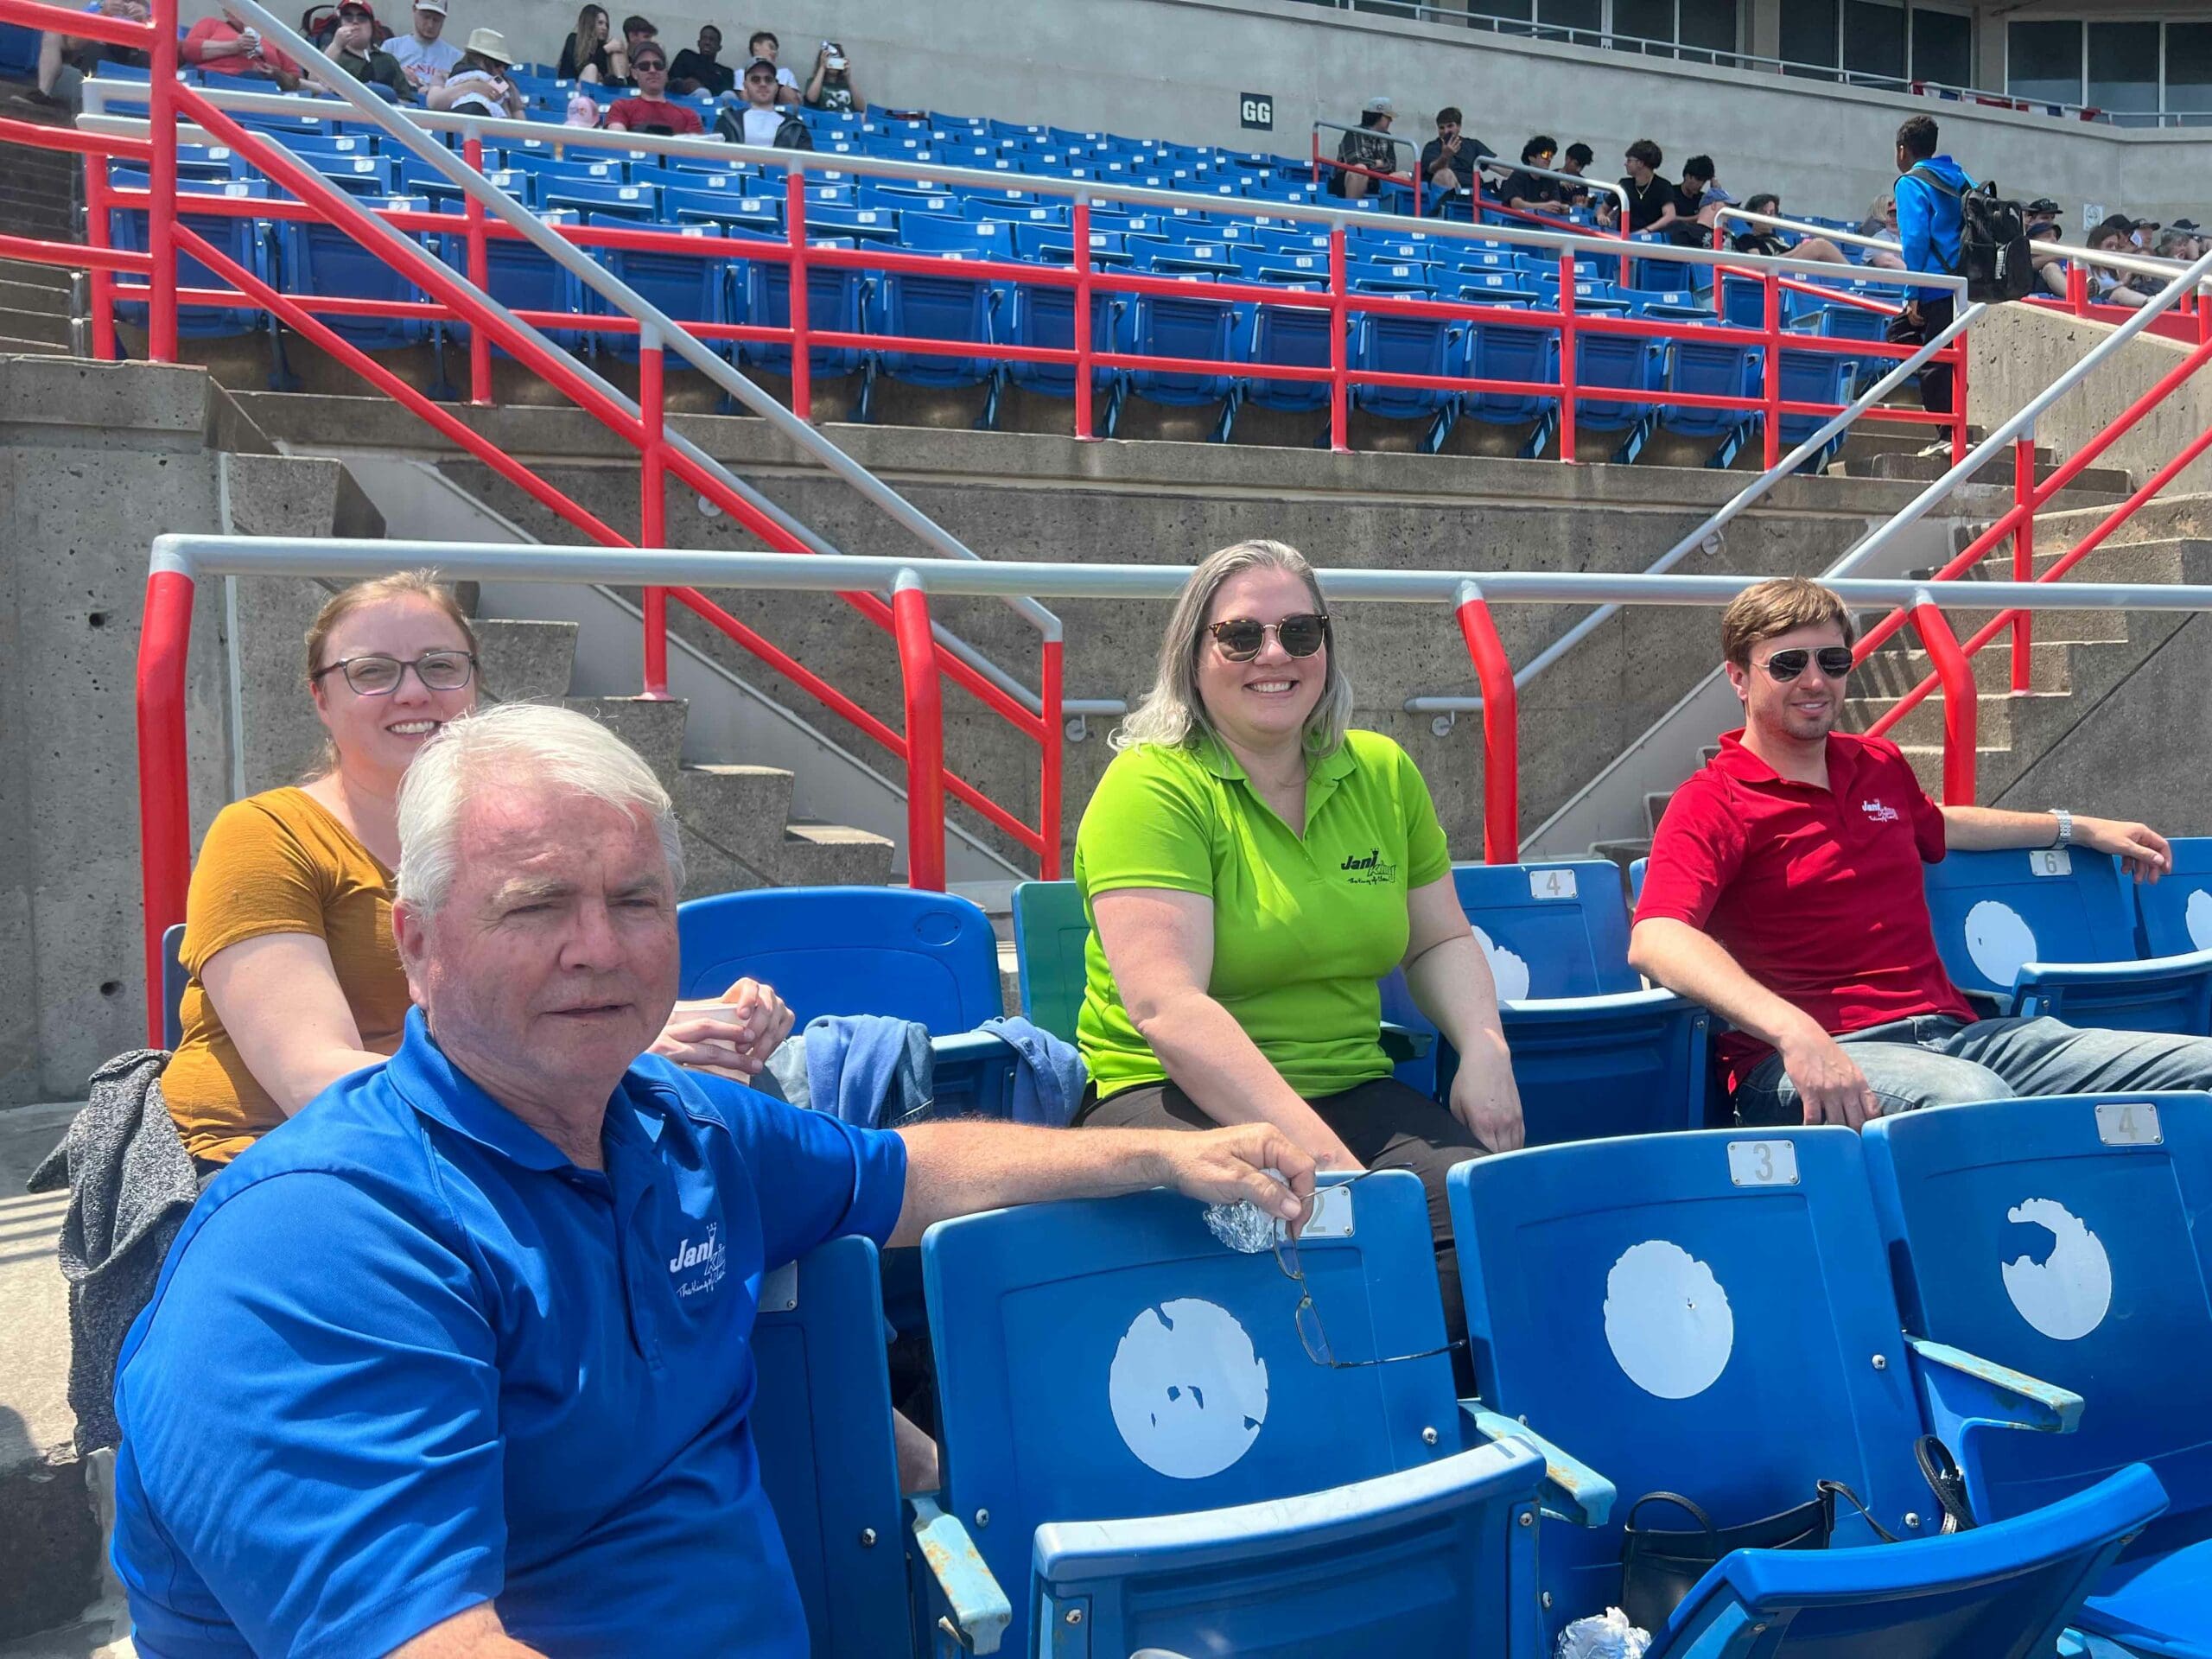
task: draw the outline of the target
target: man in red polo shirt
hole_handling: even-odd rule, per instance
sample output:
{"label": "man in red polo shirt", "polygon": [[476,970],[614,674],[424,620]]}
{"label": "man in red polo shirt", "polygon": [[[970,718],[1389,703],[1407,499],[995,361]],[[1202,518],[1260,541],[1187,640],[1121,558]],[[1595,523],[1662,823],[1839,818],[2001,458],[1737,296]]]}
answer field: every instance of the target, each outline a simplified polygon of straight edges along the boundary
{"label": "man in red polo shirt", "polygon": [[658,42],[648,41],[635,48],[629,61],[638,90],[635,94],[615,102],[609,109],[603,124],[607,130],[655,131],[680,136],[702,134],[702,122],[696,109],[667,99],[668,65]]}
{"label": "man in red polo shirt", "polygon": [[1709,1007],[1733,1026],[1717,1045],[1742,1123],[1862,1123],[1885,1112],[2015,1096],[2212,1087],[2212,1039],[2074,1028],[2050,1018],[1980,1020],[1948,977],[1935,944],[1920,868],[1948,852],[2075,845],[2115,855],[2138,880],[2155,880],[2171,864],[2168,842],[2144,825],[2056,812],[2027,813],[1935,804],[1895,744],[1832,730],[1844,704],[1854,625],[1839,596],[1814,582],[1792,579],[1760,583],[1738,596],[1721,618],[1726,671],[1745,709],[1745,728],[1722,739],[1719,754],[1674,795],[1656,837],[1630,946],[1630,963],[1653,981]]}

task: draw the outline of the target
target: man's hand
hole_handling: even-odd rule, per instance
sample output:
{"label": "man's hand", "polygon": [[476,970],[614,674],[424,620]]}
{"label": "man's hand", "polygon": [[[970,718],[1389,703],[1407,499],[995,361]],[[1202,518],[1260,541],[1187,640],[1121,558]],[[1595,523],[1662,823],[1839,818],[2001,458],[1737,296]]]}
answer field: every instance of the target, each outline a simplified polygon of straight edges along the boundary
{"label": "man's hand", "polygon": [[741,978],[716,999],[679,1001],[651,1052],[685,1066],[748,1083],[764,1068],[767,1058],[789,1034],[795,1016],[772,988],[750,978]]}
{"label": "man's hand", "polygon": [[1864,1076],[1841,1045],[1815,1027],[1802,1035],[1785,1041],[1779,1049],[1785,1071],[1801,1096],[1804,1122],[1811,1127],[1825,1123],[1841,1124],[1858,1131],[1866,1122],[1881,1115],[1881,1105]]}
{"label": "man's hand", "polygon": [[2075,840],[2086,847],[2120,858],[2123,869],[2139,883],[2153,884],[2171,868],[2171,849],[2166,839],[2143,823],[2076,816],[2074,820]]}
{"label": "man's hand", "polygon": [[1505,1043],[1500,1035],[1489,1037],[1464,1056],[1450,1090],[1449,1109],[1489,1152],[1517,1150],[1524,1145],[1525,1131],[1522,1109]]}
{"label": "man's hand", "polygon": [[[1162,1182],[1187,1196],[1210,1203],[1249,1202],[1265,1213],[1294,1224],[1308,1212],[1314,1187],[1315,1161],[1272,1123],[1248,1123],[1203,1133],[1163,1132],[1158,1154]],[[1267,1173],[1277,1171],[1289,1182],[1287,1187]]]}

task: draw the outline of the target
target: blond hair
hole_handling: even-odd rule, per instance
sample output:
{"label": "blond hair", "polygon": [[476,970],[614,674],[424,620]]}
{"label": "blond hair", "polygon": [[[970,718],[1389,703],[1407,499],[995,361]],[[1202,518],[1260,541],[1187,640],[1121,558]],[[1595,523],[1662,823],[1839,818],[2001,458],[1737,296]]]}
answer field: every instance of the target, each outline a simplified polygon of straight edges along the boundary
{"label": "blond hair", "polygon": [[1741,592],[1724,610],[1719,621],[1724,659],[1740,667],[1748,666],[1751,650],[1761,641],[1809,626],[1833,625],[1840,629],[1845,645],[1854,644],[1857,635],[1854,619],[1838,594],[1812,580],[1795,577],[1764,581]]}

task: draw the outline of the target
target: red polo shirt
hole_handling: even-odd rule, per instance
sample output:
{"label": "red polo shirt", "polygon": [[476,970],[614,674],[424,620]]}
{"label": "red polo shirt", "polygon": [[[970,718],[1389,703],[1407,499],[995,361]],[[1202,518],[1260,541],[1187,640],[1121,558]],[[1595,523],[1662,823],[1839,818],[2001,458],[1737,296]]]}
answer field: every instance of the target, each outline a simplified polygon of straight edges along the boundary
{"label": "red polo shirt", "polygon": [[702,117],[691,106],[665,99],[652,99],[633,96],[618,100],[608,108],[605,119],[610,123],[619,122],[624,130],[633,131],[656,130],[681,136],[702,134]]}
{"label": "red polo shirt", "polygon": [[[1827,741],[1830,788],[1786,781],[1743,745],[1739,731],[1723,737],[1719,754],[1675,792],[1657,830],[1636,918],[1671,918],[1700,929],[1719,942],[1752,977],[1838,1034],[1916,1015],[1942,1014],[1969,1021],[1976,1016],[1946,975],[1934,941],[1921,867],[1945,856],[1944,821],[1897,746],[1887,741],[1833,732]],[[1717,1049],[1732,1088],[1773,1051],[1749,1033],[1731,1031],[1719,1038]]]}

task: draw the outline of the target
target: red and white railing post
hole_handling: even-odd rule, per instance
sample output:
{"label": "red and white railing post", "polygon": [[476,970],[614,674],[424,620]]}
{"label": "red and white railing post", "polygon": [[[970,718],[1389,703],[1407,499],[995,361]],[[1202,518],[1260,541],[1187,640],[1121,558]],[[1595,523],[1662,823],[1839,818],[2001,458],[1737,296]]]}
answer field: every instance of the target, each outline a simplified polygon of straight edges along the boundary
{"label": "red and white railing post", "polygon": [[[2031,425],[2014,440],[2014,478],[2015,505],[2021,510],[2013,531],[2012,580],[2023,583],[2034,582],[2034,518],[2037,505],[2034,426]],[[2017,695],[2032,690],[2032,613],[2021,610],[2015,613],[2012,633],[2011,690]]]}
{"label": "red and white railing post", "polygon": [[1330,363],[1331,380],[1331,448],[1336,453],[1349,453],[1348,331],[1349,318],[1345,233],[1342,225],[1332,225],[1329,232]]}
{"label": "red and white railing post", "polygon": [[1576,385],[1578,367],[1576,345],[1576,265],[1573,250],[1567,248],[1560,251],[1558,308],[1560,318],[1560,458],[1563,463],[1573,464],[1577,461]]}
{"label": "red and white railing post", "polygon": [[150,360],[165,363],[177,360],[177,276],[175,240],[177,192],[176,95],[179,63],[178,0],[154,0],[149,98],[149,193],[148,246],[151,260],[148,349]]}
{"label": "red and white railing post", "polygon": [[1059,879],[1062,858],[1062,819],[1065,731],[1064,709],[1064,645],[1056,622],[1053,632],[1044,639],[1041,649],[1040,681],[1041,753],[1039,856],[1040,880]]}
{"label": "red and white railing post", "polygon": [[1090,235],[1090,199],[1087,194],[1076,197],[1071,217],[1074,280],[1071,324],[1075,365],[1074,386],[1075,395],[1074,437],[1086,442],[1094,439],[1093,421],[1094,345],[1091,323],[1092,264]]}
{"label": "red and white railing post", "polygon": [[[945,790],[941,690],[926,592],[918,574],[903,570],[897,580],[893,598],[894,635],[899,652],[904,697],[907,798],[907,883],[911,888],[943,891],[945,885]],[[1057,839],[1057,826],[1048,829],[1047,836]]]}
{"label": "red and white railing post", "polygon": [[158,1048],[164,1041],[163,935],[168,927],[185,919],[190,880],[192,849],[186,718],[186,680],[195,583],[184,571],[157,569],[149,576],[137,659],[137,702],[144,958],[146,972],[148,1045]]}
{"label": "red and white railing post", "polygon": [[1491,864],[1518,861],[1517,694],[1510,663],[1479,586],[1471,582],[1459,585],[1455,609],[1462,636],[1475,668],[1483,698],[1484,753],[1484,857]]}
{"label": "red and white railing post", "polygon": [[[1971,448],[1968,416],[1969,397],[1968,381],[1969,354],[1967,337],[1962,334],[1944,350],[1955,358],[1952,381],[1951,434],[1952,438],[1951,460],[1954,466],[1962,461]],[[1958,296],[1957,303],[1965,303],[1963,293]]]}
{"label": "red and white railing post", "polygon": [[[639,547],[649,549],[665,548],[666,448],[664,439],[664,349],[659,332],[648,325],[640,328],[639,404],[641,416]],[[668,698],[666,588],[650,585],[643,589],[643,695],[651,699]]]}
{"label": "red and white railing post", "polygon": [[809,339],[809,296],[804,173],[796,165],[786,170],[787,315],[791,334],[791,391],[792,410],[803,420],[812,421],[810,347]]}
{"label": "red and white railing post", "polygon": [[1931,658],[1944,696],[1943,804],[1972,805],[1975,801],[1978,733],[1978,693],[1972,664],[1931,594],[1922,588],[1910,610],[1912,622]]}
{"label": "red and white railing post", "polygon": [[1777,274],[1770,270],[1763,274],[1763,311],[1762,331],[1764,339],[1762,391],[1763,467],[1770,470],[1778,463],[1781,452],[1781,284]]}
{"label": "red and white railing post", "polygon": [[[465,196],[466,257],[468,281],[480,291],[489,292],[488,258],[484,206],[472,194]],[[484,328],[477,326],[470,329],[469,349],[470,401],[474,405],[487,406],[493,403],[491,342]],[[464,137],[463,152],[467,166],[480,175],[483,170],[483,147],[480,137],[472,130]]]}

